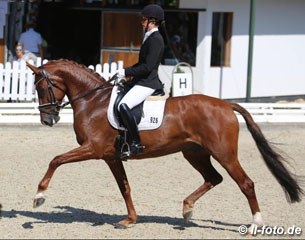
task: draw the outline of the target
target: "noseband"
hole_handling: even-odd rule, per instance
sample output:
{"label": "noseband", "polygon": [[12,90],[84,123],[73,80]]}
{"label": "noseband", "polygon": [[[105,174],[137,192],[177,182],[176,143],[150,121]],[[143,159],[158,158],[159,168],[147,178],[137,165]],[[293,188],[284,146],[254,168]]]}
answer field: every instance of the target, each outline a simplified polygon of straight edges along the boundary
{"label": "noseband", "polygon": [[[58,89],[64,93],[66,93],[63,89],[56,84],[49,76],[45,69],[41,65],[40,69],[40,73],[42,77],[33,83],[36,87],[37,85],[40,81],[44,80],[47,82],[48,92],[50,96],[51,102],[49,103],[44,104],[40,104],[38,107],[39,111],[44,113],[47,114],[58,114],[61,109],[62,109],[71,103],[92,93],[99,89],[103,89],[106,88],[106,84],[110,82],[114,81],[114,77],[113,77],[109,80],[103,83],[103,84],[92,89],[87,92],[76,97],[70,101],[66,102],[62,104],[56,98],[52,87],[54,87]],[[54,108],[50,111],[45,111],[45,109],[50,108]]]}

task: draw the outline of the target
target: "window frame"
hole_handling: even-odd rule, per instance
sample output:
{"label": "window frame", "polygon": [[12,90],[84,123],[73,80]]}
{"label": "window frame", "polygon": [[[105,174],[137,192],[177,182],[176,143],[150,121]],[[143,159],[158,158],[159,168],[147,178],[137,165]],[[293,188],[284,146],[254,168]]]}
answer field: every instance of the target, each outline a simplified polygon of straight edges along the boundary
{"label": "window frame", "polygon": [[210,67],[231,67],[231,48],[233,28],[233,24],[234,12],[213,12],[212,17],[212,31],[211,35],[212,39],[211,46],[211,52]]}

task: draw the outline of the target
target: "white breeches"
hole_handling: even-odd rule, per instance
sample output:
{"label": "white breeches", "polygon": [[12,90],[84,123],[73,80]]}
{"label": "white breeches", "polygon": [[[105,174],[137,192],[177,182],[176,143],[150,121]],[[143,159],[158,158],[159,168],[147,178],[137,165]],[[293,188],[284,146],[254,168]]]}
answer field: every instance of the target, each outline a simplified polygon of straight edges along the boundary
{"label": "white breeches", "polygon": [[142,102],[148,97],[156,90],[148,87],[137,85],[136,85],[132,87],[122,99],[119,104],[118,107],[119,108],[122,103],[125,103],[131,109]]}

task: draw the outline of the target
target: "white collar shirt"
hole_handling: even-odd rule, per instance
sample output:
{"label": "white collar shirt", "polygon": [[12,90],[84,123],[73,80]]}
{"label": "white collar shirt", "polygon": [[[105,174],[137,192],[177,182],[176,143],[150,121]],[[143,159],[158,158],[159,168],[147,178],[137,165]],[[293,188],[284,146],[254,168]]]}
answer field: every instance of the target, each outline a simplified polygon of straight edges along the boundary
{"label": "white collar shirt", "polygon": [[149,31],[145,33],[144,38],[142,43],[144,43],[146,40],[153,32],[158,31],[158,28],[156,27],[154,28]]}

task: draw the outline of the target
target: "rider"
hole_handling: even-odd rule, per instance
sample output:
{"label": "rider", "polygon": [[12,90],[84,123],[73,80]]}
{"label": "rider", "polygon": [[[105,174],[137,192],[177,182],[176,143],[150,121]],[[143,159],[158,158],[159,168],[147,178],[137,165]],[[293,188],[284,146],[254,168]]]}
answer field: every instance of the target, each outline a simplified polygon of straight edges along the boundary
{"label": "rider", "polygon": [[150,4],[145,6],[141,12],[142,19],[141,22],[145,33],[139,55],[138,63],[130,67],[123,69],[119,72],[120,77],[126,76],[129,81],[131,79],[133,86],[122,99],[119,105],[119,112],[124,125],[127,128],[132,139],[132,143],[130,146],[130,152],[127,154],[137,154],[143,152],[144,147],[141,142],[136,121],[131,111],[131,109],[145,100],[149,96],[153,94],[156,89],[163,89],[163,85],[160,80],[158,74],[158,68],[160,64],[164,49],[164,43],[162,35],[159,33],[158,28],[162,24],[164,28],[164,11],[158,4]]}

